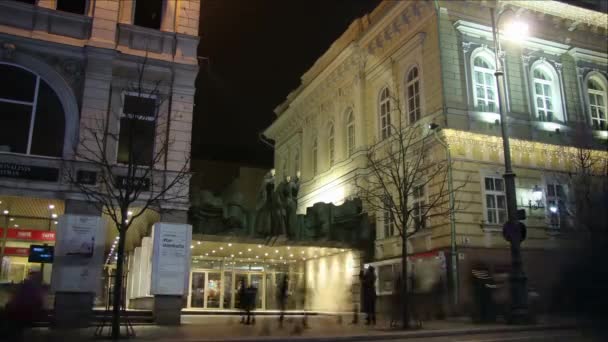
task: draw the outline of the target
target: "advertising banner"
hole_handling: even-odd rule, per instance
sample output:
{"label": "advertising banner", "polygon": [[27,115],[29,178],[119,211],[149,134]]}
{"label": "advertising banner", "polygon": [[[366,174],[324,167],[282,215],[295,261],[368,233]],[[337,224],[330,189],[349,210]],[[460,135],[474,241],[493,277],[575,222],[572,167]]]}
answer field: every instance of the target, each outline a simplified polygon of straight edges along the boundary
{"label": "advertising banner", "polygon": [[153,228],[153,239],[152,287],[151,290],[151,295],[178,295],[182,296],[187,292],[190,264],[190,249],[192,234],[192,226],[186,224],[156,223]]}
{"label": "advertising banner", "polygon": [[[7,239],[23,240],[40,241],[55,241],[55,235],[56,235],[54,231],[38,230],[33,229],[13,228],[8,228],[7,235]],[[3,236],[4,232],[4,228],[0,228],[0,236]]]}
{"label": "advertising banner", "polygon": [[55,246],[54,262],[51,287],[54,292],[94,292],[99,294],[101,282],[100,281],[103,264],[105,235],[105,225],[103,220],[97,216],[65,215],[60,218],[57,227],[57,238]]}

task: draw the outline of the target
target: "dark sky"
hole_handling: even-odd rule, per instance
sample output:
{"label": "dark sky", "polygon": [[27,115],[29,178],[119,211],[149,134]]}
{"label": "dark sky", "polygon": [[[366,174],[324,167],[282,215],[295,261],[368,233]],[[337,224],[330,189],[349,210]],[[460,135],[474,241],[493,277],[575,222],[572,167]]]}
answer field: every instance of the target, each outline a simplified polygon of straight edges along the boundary
{"label": "dark sky", "polygon": [[346,28],[356,18],[370,11],[378,4],[379,0],[201,0],[200,35],[199,56],[210,58],[210,67],[202,63],[198,80],[193,132],[193,156],[197,158],[243,162],[243,164],[270,167],[273,162],[273,151],[258,140],[258,133],[270,125],[274,117],[273,109],[284,100],[288,93],[299,85],[300,77]]}

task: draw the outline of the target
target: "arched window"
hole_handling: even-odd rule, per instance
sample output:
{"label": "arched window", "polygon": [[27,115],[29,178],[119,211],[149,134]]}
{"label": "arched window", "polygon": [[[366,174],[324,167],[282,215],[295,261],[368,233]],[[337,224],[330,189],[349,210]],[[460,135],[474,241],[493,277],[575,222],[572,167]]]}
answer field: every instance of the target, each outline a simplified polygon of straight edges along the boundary
{"label": "arched window", "polygon": [[537,120],[549,122],[559,121],[563,121],[563,116],[561,110],[561,101],[559,93],[559,88],[558,77],[552,67],[545,62],[542,62],[532,67],[532,78],[534,97],[534,105]]}
{"label": "arched window", "polygon": [[328,137],[328,149],[329,163],[330,167],[334,165],[335,161],[335,132],[333,123],[331,123],[329,128]]}
{"label": "arched window", "polygon": [[490,53],[483,50],[482,52],[475,54],[472,61],[473,67],[473,80],[475,108],[477,111],[488,112],[497,112],[498,108],[497,87],[494,72],[495,74],[495,64]]}
{"label": "arched window", "polygon": [[313,139],[312,152],[312,167],[313,175],[316,175],[318,171],[318,141],[316,137]]}
{"label": "arched window", "polygon": [[346,133],[347,153],[349,157],[354,153],[355,143],[355,126],[354,117],[352,109],[350,109],[347,114],[346,119]]}
{"label": "arched window", "polygon": [[388,138],[391,134],[391,125],[390,110],[391,112],[390,94],[389,89],[386,87],[381,91],[379,104],[380,106],[379,110],[380,120],[380,135],[382,140]]}
{"label": "arched window", "polygon": [[420,91],[419,72],[417,67],[413,67],[409,72],[407,76],[406,87],[407,95],[408,111],[409,123],[412,124],[419,120],[421,115],[420,100]]}
{"label": "arched window", "polygon": [[65,120],[64,109],[58,96],[48,83],[37,75],[23,68],[10,64],[0,63],[0,73],[4,80],[10,80],[10,82],[0,82],[0,152],[7,152],[58,157],[62,157],[65,129]]}
{"label": "arched window", "polygon": [[589,110],[591,117],[591,121],[593,129],[598,130],[608,130],[607,103],[607,85],[599,76],[591,76],[588,80],[587,85]]}

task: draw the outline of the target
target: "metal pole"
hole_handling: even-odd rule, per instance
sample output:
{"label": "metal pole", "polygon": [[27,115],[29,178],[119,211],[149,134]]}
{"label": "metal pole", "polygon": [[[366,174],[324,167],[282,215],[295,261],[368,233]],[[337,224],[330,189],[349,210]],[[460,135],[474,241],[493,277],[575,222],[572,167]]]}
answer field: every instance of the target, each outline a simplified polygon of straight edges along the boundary
{"label": "metal pole", "polygon": [[[504,100],[505,96],[504,72],[500,57],[501,52],[498,31],[498,23],[495,19],[495,9],[490,8],[494,46],[495,47],[496,69],[495,74],[497,83],[500,119],[504,156],[505,170],[504,177],[508,220],[506,224],[512,227],[519,227],[518,223],[515,182],[515,174],[512,169],[508,131]],[[511,260],[512,268],[510,276],[511,292],[511,308],[509,320],[510,323],[523,323],[528,322],[528,306],[527,279],[523,270],[520,243],[521,245],[521,232],[518,232],[511,237],[510,244]],[[503,12],[498,12],[498,20]]]}
{"label": "metal pole", "polygon": [[454,309],[459,305],[459,284],[458,261],[456,237],[455,212],[454,213],[455,203],[453,188],[452,163],[451,158],[451,153],[448,145],[439,138],[437,134],[437,129],[432,129],[436,140],[445,148],[447,161],[448,165],[447,169],[448,175],[448,186],[449,198],[450,214],[451,252],[451,267],[453,287],[453,299]]}

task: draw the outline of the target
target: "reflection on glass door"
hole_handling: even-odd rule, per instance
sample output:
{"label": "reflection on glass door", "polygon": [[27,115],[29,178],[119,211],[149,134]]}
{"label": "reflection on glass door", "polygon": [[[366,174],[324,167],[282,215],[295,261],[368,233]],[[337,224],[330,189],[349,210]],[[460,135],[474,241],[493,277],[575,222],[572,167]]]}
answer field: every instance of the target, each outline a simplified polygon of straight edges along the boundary
{"label": "reflection on glass door", "polygon": [[250,284],[257,289],[258,289],[256,299],[256,308],[260,310],[263,306],[263,275],[261,274],[250,274]]}
{"label": "reflection on glass door", "polygon": [[240,296],[242,292],[240,291],[241,287],[245,287],[245,289],[248,285],[247,276],[247,274],[240,273],[236,273],[235,275],[234,288],[234,308],[241,308],[241,300]]}
{"label": "reflection on glass door", "polygon": [[223,308],[226,309],[232,308],[231,303],[232,305],[232,292],[233,294],[232,287],[232,272],[224,272],[223,297]]}
{"label": "reflection on glass door", "polygon": [[221,274],[218,272],[207,272],[207,285],[206,304],[206,308],[219,308],[220,306],[221,277]]}
{"label": "reflection on glass door", "polygon": [[204,308],[205,279],[205,272],[192,272],[191,281],[191,299],[190,306],[196,308]]}

